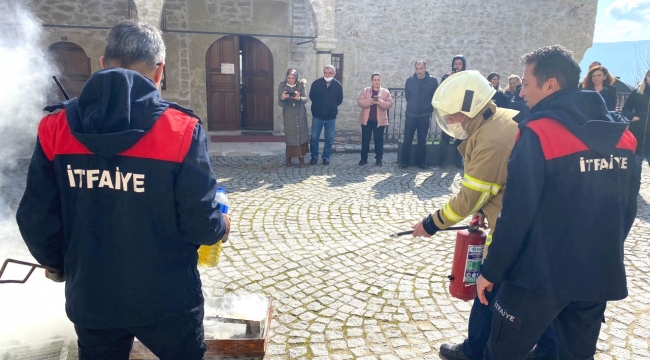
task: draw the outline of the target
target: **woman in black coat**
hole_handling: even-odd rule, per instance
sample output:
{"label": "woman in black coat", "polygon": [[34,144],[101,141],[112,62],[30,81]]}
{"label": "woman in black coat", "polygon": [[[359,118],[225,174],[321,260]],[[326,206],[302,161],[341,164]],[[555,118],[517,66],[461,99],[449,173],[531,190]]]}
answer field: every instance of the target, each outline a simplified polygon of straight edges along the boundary
{"label": "woman in black coat", "polygon": [[615,79],[604,66],[595,66],[590,68],[581,85],[582,90],[592,90],[597,92],[604,98],[608,111],[616,111],[616,104],[617,100],[616,93],[616,88],[614,85]]}
{"label": "woman in black coat", "polygon": [[510,100],[505,96],[503,92],[500,88],[500,76],[497,72],[492,72],[487,76],[487,80],[492,84],[496,91],[492,99],[498,107],[503,108],[508,108]]}
{"label": "woman in black coat", "polygon": [[644,78],[640,83],[637,89],[633,90],[627,99],[623,107],[622,112],[625,117],[631,121],[629,129],[637,139],[637,148],[635,152],[636,156],[637,168],[640,176],[642,160],[650,158],[650,124],[648,124],[650,117],[650,68],[646,73]]}

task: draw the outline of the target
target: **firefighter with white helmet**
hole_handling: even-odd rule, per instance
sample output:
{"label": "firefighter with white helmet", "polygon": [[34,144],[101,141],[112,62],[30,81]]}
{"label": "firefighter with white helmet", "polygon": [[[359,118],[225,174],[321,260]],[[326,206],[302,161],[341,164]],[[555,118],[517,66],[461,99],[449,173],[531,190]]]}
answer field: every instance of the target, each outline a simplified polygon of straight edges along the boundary
{"label": "firefighter with white helmet", "polygon": [[[519,113],[513,110],[499,108],[491,101],[496,89],[478,71],[470,70],[453,74],[441,84],[432,99],[435,119],[444,132],[457,139],[465,140],[457,147],[464,159],[464,172],[460,191],[442,207],[413,226],[413,236],[431,237],[439,230],[446,229],[473,214],[478,214],[491,233],[496,224],[498,216],[501,211],[507,176],[507,166],[511,151],[515,143],[518,126],[513,117]],[[475,298],[470,317],[468,337],[462,344],[442,344],[440,351],[446,358],[457,359],[483,359],[483,352],[489,338],[492,314],[489,307],[481,304],[479,300]],[[484,257],[492,239],[489,234],[484,253]]]}
{"label": "firefighter with white helmet", "polygon": [[493,229],[500,211],[507,173],[507,164],[511,150],[514,144],[518,125],[511,119],[518,113],[512,110],[498,108],[491,100],[495,90],[491,85],[478,71],[470,70],[457,73],[451,76],[442,84],[433,96],[434,117],[443,131],[457,139],[464,140],[458,148],[464,159],[464,174],[461,189],[446,205],[414,226],[414,236],[424,236],[428,237],[461,221],[468,216],[478,212],[484,215],[489,229]]}

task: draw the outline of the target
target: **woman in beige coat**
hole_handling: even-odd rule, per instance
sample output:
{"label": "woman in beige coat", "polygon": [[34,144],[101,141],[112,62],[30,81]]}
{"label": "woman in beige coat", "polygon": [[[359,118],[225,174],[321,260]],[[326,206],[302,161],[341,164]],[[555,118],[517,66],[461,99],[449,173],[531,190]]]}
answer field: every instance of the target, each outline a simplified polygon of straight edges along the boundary
{"label": "woman in beige coat", "polygon": [[286,167],[292,166],[291,159],[298,156],[300,168],[305,167],[304,157],[309,151],[309,144],[310,138],[308,130],[307,115],[305,105],[307,101],[306,88],[306,81],[298,78],[298,73],[294,68],[287,71],[286,79],[279,84],[278,89],[278,103],[283,109],[283,115],[286,149]]}
{"label": "woman in beige coat", "polygon": [[374,137],[376,166],[382,166],[383,148],[384,133],[385,129],[388,124],[388,115],[387,111],[392,107],[393,101],[389,91],[385,88],[381,87],[381,73],[373,73],[371,76],[372,86],[363,89],[357,103],[362,109],[359,119],[362,130],[362,144],[360,166],[366,165],[369,151],[371,137]]}

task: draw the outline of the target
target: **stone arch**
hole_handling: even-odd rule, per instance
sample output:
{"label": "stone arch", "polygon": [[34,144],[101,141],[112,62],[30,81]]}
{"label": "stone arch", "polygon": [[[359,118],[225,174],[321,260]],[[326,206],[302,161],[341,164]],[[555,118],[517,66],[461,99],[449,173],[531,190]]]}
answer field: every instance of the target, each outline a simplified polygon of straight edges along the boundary
{"label": "stone arch", "polygon": [[[60,81],[68,94],[71,98],[79,96],[84,85],[92,73],[91,65],[91,61],[82,47],[75,43],[67,41],[62,41],[51,44],[48,48],[48,52],[56,64],[60,71]],[[64,100],[61,96],[60,100]]]}
{"label": "stone arch", "polygon": [[139,20],[144,21],[159,28],[161,15],[164,3],[164,0],[132,0],[136,7]]}
{"label": "stone arch", "polygon": [[334,29],[335,19],[335,0],[310,0],[309,2],[314,15],[314,21],[316,32],[316,36],[319,38],[335,39],[335,33]]}
{"label": "stone arch", "polygon": [[130,19],[135,20],[139,20],[138,9],[137,5],[135,2],[135,0],[128,0],[129,16]]}
{"label": "stone arch", "polygon": [[311,0],[304,0],[304,3],[307,7],[311,16],[311,20],[314,26],[315,36],[318,37],[319,31],[319,23],[315,8],[314,9],[313,1]]}

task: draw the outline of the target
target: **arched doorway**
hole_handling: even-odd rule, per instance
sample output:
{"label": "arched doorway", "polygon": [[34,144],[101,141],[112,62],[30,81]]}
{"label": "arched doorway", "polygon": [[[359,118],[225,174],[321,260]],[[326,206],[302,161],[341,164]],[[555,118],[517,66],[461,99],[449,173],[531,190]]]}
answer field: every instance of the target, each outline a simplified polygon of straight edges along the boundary
{"label": "arched doorway", "polygon": [[272,55],[267,46],[257,39],[246,36],[227,36],[216,41],[211,45],[206,54],[206,77],[208,113],[208,131],[241,130],[273,130],[273,62]]}
{"label": "arched doorway", "polygon": [[[51,45],[48,50],[61,72],[59,80],[70,97],[78,97],[84,85],[92,73],[91,69],[90,58],[86,56],[85,51],[77,44],[69,42],[58,42]],[[63,95],[59,93],[59,99],[64,100]]]}

